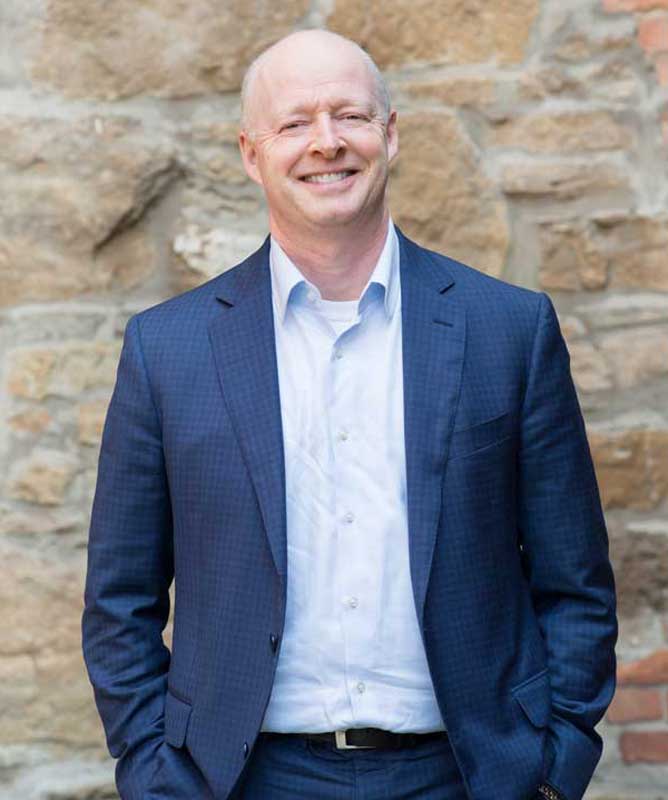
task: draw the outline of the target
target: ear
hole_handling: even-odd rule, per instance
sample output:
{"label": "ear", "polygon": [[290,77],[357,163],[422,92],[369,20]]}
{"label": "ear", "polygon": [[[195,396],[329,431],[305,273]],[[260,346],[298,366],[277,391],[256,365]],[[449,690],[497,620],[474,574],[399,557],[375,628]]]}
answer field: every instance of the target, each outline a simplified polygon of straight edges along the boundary
{"label": "ear", "polygon": [[238,140],[241,155],[245,171],[251,180],[262,186],[263,185],[260,172],[258,168],[258,157],[257,146],[252,138],[246,130],[240,130]]}
{"label": "ear", "polygon": [[388,118],[386,125],[386,132],[388,155],[388,162],[391,163],[395,158],[398,152],[398,131],[396,123],[397,117],[397,112],[393,109]]}

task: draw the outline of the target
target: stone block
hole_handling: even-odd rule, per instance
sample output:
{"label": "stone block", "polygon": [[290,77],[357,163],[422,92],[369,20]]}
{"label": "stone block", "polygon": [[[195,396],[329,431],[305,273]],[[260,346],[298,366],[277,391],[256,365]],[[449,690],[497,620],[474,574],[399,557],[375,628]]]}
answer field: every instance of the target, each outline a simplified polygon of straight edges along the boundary
{"label": "stone block", "polygon": [[623,215],[601,216],[594,220],[599,235],[610,255],[610,288],[617,288],[662,291],[668,291],[668,267],[666,257],[668,250],[668,213],[655,216],[631,215]]}
{"label": "stone block", "polygon": [[539,10],[539,0],[499,0],[493,4],[482,0],[441,0],[440,4],[425,0],[415,0],[410,4],[397,0],[371,0],[361,3],[350,0],[336,0],[333,10],[327,20],[327,27],[357,41],[367,49],[381,68],[428,62],[455,64],[487,63],[492,60],[502,65],[518,64],[525,58],[531,32]]}
{"label": "stone block", "polygon": [[594,63],[602,58],[619,53],[627,53],[632,52],[636,45],[634,24],[623,26],[621,30],[611,31],[607,28],[591,25],[585,30],[580,26],[573,26],[563,38],[558,38],[552,53],[555,59],[570,65],[579,66],[589,63]]}
{"label": "stone block", "polygon": [[19,434],[28,434],[33,435],[41,433],[47,429],[52,421],[48,411],[44,408],[27,408],[10,416],[7,422],[10,429]]}
{"label": "stone block", "polygon": [[40,449],[35,451],[29,456],[14,463],[10,471],[7,487],[7,495],[12,498],[48,506],[63,504],[68,488],[78,469],[79,464],[78,459],[69,454],[53,450]]}
{"label": "stone block", "polygon": [[174,287],[179,290],[187,290],[209,279],[242,261],[262,244],[264,235],[226,228],[206,229],[199,225],[183,221],[183,226],[174,239],[173,246],[174,253],[178,257],[174,277]]}
{"label": "stone block", "polygon": [[668,322],[668,295],[647,293],[633,294],[628,293],[611,295],[603,299],[578,306],[574,309],[577,315],[584,318],[589,328],[596,330],[602,330],[625,326],[661,322]]}
{"label": "stone block", "polygon": [[78,418],[79,441],[83,444],[97,446],[101,441],[104,423],[109,402],[108,400],[97,400],[79,405]]}
{"label": "stone block", "polygon": [[449,113],[423,113],[405,115],[400,122],[400,154],[393,170],[390,189],[391,206],[394,219],[405,232],[426,246],[438,250],[494,275],[502,274],[509,243],[509,231],[506,207],[493,182],[482,169],[472,142],[455,116]]}
{"label": "stone block", "polygon": [[608,262],[604,255],[591,239],[583,235],[580,226],[565,222],[563,223],[546,223],[541,226],[539,237],[542,257],[539,272],[539,281],[542,288],[549,291],[575,291],[582,288],[594,290],[603,288],[607,281]]}
{"label": "stone block", "polygon": [[542,223],[539,232],[541,255],[539,278],[541,286],[546,289],[563,291],[594,290],[604,288],[668,291],[668,271],[666,259],[668,248],[668,215],[649,216],[613,212],[586,219],[574,219]]}
{"label": "stone block", "polygon": [[586,93],[587,89],[580,80],[560,65],[541,65],[535,68],[526,70],[519,76],[516,87],[517,98],[520,102],[525,101],[531,102],[544,100],[551,96],[571,95],[579,97]]}
{"label": "stone block", "polygon": [[505,120],[491,127],[486,138],[486,146],[521,149],[534,153],[567,153],[592,151],[623,150],[630,147],[632,138],[630,129],[617,121],[611,113],[600,111],[553,113],[535,113]]}
{"label": "stone block", "polygon": [[603,505],[606,509],[625,508],[648,510],[655,508],[668,496],[668,467],[665,462],[668,458],[668,431],[661,429],[633,429],[619,430],[598,427],[589,429],[588,436],[599,484]]}
{"label": "stone block", "polygon": [[532,200],[547,199],[562,201],[579,199],[587,195],[595,197],[602,194],[630,195],[631,191],[628,174],[614,162],[566,162],[558,163],[522,160],[501,164],[501,185],[505,193],[514,198],[523,198]]}
{"label": "stone block", "polygon": [[3,610],[4,631],[0,641],[0,662],[3,723],[0,727],[0,745],[17,745],[48,741],[57,744],[89,748],[90,755],[103,750],[103,736],[81,655],[80,626],[83,592],[84,556],[61,562],[27,552],[6,542],[0,542],[0,555],[3,565],[3,579],[0,583],[0,606]]}
{"label": "stone block", "polygon": [[20,348],[9,353],[7,387],[11,395],[32,400],[42,400],[48,397],[76,397],[86,390],[113,387],[121,346],[120,342],[99,341],[89,342],[76,341],[54,344],[48,347]]}
{"label": "stone block", "polygon": [[41,38],[36,40],[32,60],[32,78],[72,97],[87,97],[111,100],[145,94],[173,98],[186,98],[194,95],[238,90],[244,69],[261,50],[295,28],[309,7],[308,0],[286,0],[280,3],[250,4],[241,0],[229,0],[224,3],[206,0],[184,3],[180,0],[146,0],[140,4],[132,0],[117,0],[113,3],[92,3],[87,0],[46,0]]}
{"label": "stone block", "polygon": [[668,326],[655,326],[637,329],[626,329],[600,336],[598,342],[599,351],[614,371],[616,385],[623,389],[635,387],[652,380],[668,377]]}
{"label": "stone block", "polygon": [[612,372],[606,360],[590,342],[582,341],[577,341],[567,344],[571,358],[571,372],[578,391],[585,392],[592,392],[608,390],[614,386]]}
{"label": "stone block", "polygon": [[47,507],[31,508],[27,510],[14,508],[8,505],[0,505],[0,535],[23,535],[27,536],[51,534],[68,534],[78,530],[82,531],[87,524],[89,516],[88,507],[85,512],[63,507]]}
{"label": "stone block", "polygon": [[157,267],[157,245],[146,225],[147,210],[165,194],[179,174],[172,147],[163,136],[146,131],[140,122],[123,117],[109,118],[89,117],[67,121],[60,119],[1,116],[0,120],[0,167],[3,171],[3,191],[6,198],[0,223],[0,306],[71,298],[87,292],[133,288],[147,279]]}
{"label": "stone block", "polygon": [[619,614],[626,617],[638,615],[645,609],[651,609],[660,614],[668,609],[668,538],[665,534],[646,531],[635,531],[628,529],[620,534],[611,533],[610,546],[611,559],[615,572]]}
{"label": "stone block", "polygon": [[496,80],[483,76],[449,76],[437,79],[403,81],[396,84],[396,89],[412,99],[432,101],[446,106],[459,107],[470,107],[484,109],[494,102],[496,91]]}

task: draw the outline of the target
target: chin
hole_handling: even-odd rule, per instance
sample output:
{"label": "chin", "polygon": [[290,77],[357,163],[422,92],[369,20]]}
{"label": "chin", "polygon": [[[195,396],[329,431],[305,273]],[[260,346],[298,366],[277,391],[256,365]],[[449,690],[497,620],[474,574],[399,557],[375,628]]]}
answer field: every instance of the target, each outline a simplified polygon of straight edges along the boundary
{"label": "chin", "polygon": [[316,215],[310,215],[314,220],[317,218],[319,224],[330,225],[343,225],[359,221],[364,209],[357,204],[353,206],[336,206],[334,205],[330,208],[321,208]]}

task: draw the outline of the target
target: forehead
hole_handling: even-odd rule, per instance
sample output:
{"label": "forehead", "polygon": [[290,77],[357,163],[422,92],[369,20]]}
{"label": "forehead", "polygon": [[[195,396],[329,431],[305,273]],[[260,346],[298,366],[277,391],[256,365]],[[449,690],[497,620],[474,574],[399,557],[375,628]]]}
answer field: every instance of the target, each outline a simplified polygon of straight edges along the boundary
{"label": "forehead", "polygon": [[357,53],[345,49],[337,54],[327,53],[311,53],[279,54],[260,66],[253,89],[253,101],[257,115],[263,118],[319,107],[332,107],[350,104],[374,107],[376,103],[374,80],[367,65]]}

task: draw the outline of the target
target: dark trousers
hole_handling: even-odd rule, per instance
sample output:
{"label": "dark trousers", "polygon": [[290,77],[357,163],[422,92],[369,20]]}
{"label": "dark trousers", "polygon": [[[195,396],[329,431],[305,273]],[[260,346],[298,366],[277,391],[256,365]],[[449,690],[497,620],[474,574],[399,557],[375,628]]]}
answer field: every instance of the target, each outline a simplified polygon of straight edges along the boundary
{"label": "dark trousers", "polygon": [[396,750],[337,750],[328,744],[310,742],[296,737],[268,739],[261,735],[230,800],[467,800],[467,794],[450,745],[446,737],[413,747]]}

